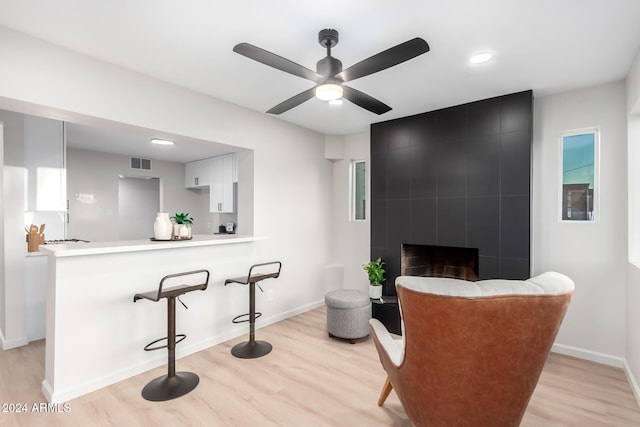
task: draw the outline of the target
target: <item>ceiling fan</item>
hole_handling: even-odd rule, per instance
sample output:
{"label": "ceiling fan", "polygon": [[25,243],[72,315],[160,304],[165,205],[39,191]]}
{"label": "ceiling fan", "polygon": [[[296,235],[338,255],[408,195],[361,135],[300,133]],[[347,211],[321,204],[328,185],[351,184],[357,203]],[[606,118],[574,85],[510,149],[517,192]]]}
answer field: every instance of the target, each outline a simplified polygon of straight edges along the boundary
{"label": "ceiling fan", "polygon": [[317,63],[315,72],[303,66],[268,51],[247,43],[239,43],[234,47],[233,51],[256,61],[280,70],[315,82],[316,86],[290,98],[270,109],[267,113],[280,114],[289,110],[316,96],[323,100],[335,100],[343,97],[355,104],[378,115],[390,111],[391,107],[364,93],[348,86],[344,83],[378,72],[406,61],[429,51],[430,47],[426,41],[421,38],[415,38],[390,48],[355,64],[343,71],[341,61],[331,56],[331,50],[338,42],[338,31],[333,29],[324,29],[319,32],[318,39],[321,46],[326,48],[327,56],[321,59]]}

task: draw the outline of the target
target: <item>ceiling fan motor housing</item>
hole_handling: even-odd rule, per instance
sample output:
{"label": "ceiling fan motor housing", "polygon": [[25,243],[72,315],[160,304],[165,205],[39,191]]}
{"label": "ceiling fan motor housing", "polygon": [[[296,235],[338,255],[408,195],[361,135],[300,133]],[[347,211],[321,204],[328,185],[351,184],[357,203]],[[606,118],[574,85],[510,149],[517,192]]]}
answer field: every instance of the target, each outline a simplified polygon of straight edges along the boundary
{"label": "ceiling fan motor housing", "polygon": [[328,56],[318,61],[316,65],[316,69],[317,73],[323,76],[329,77],[333,77],[341,72],[342,72],[342,62],[336,58]]}

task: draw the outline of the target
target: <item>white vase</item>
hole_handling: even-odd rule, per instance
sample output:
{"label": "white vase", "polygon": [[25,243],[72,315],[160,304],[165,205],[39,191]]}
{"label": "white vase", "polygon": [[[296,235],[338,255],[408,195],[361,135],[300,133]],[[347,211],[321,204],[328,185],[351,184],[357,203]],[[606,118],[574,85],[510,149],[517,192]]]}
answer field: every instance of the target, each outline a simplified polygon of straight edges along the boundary
{"label": "white vase", "polygon": [[173,224],[169,218],[169,213],[157,213],[157,217],[154,224],[154,235],[155,239],[160,240],[171,240],[173,228]]}
{"label": "white vase", "polygon": [[183,224],[180,228],[179,230],[179,234],[180,238],[187,238],[191,237],[190,234],[190,227],[187,226]]}
{"label": "white vase", "polygon": [[371,299],[380,299],[382,295],[382,290],[383,286],[381,285],[373,286],[375,285],[369,285],[369,295]]}

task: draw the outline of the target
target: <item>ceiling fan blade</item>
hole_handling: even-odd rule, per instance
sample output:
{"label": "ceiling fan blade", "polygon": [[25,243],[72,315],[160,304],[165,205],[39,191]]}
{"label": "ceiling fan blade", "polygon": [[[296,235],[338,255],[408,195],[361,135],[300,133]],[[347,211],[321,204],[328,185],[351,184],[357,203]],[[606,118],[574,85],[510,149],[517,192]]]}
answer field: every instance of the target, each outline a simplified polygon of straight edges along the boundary
{"label": "ceiling fan blade", "polygon": [[347,86],[343,84],[343,97],[353,103],[359,106],[376,114],[380,115],[387,112],[391,110],[392,108],[378,100],[362,92]]}
{"label": "ceiling fan blade", "polygon": [[267,111],[267,113],[274,114],[280,114],[289,110],[311,99],[315,96],[315,86],[290,98],[279,104]]}
{"label": "ceiling fan blade", "polygon": [[285,72],[316,82],[324,78],[317,73],[311,70],[280,56],[260,48],[247,43],[240,43],[233,47],[233,51],[256,61]]}
{"label": "ceiling fan blade", "polygon": [[429,51],[430,48],[427,42],[421,38],[415,38],[395,46],[370,57],[344,70],[336,76],[345,82],[350,81],[378,72],[406,61]]}

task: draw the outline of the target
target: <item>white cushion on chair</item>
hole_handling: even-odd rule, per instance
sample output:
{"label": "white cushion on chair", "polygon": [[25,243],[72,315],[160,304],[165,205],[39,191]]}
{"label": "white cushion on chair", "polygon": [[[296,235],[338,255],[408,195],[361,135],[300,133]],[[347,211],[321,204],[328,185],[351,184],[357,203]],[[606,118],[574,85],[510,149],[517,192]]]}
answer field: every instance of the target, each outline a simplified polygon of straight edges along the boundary
{"label": "white cushion on chair", "polygon": [[554,295],[568,292],[574,289],[573,281],[560,273],[547,272],[527,280],[515,280],[495,279],[473,282],[457,279],[431,277],[403,276],[397,277],[395,283],[416,291],[440,295],[462,297],[475,297],[505,295]]}

